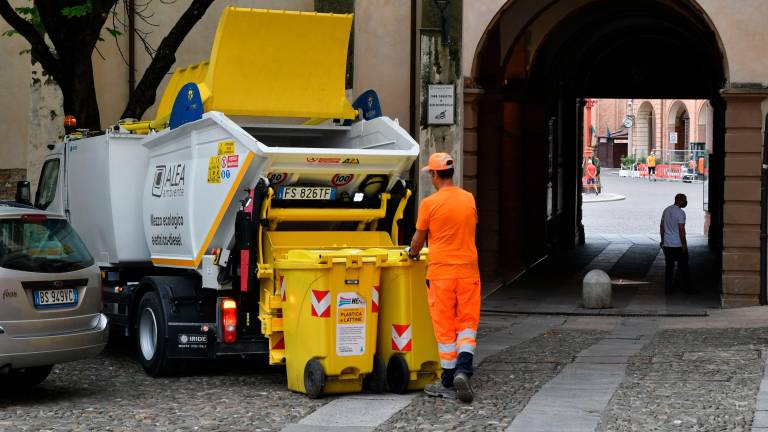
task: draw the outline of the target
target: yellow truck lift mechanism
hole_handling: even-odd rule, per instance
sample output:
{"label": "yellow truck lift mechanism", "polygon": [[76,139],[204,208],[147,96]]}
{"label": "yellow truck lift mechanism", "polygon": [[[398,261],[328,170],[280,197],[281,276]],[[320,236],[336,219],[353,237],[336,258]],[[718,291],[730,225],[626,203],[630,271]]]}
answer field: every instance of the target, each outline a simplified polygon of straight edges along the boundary
{"label": "yellow truck lift mechanism", "polygon": [[155,121],[125,128],[137,131],[160,128],[167,124],[174,101],[182,86],[190,82],[197,83],[206,112],[215,110],[231,116],[355,119],[356,113],[345,96],[345,81],[348,44],[353,15],[269,10],[227,7],[220,18],[209,61],[178,69],[174,72],[160,100]]}

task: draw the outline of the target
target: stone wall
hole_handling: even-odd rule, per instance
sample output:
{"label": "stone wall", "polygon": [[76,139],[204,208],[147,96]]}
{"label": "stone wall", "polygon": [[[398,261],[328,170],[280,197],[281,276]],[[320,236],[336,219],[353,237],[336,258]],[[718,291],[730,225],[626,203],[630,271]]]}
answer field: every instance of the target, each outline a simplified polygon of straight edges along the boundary
{"label": "stone wall", "polygon": [[723,246],[722,303],[723,307],[751,306],[759,304],[760,280],[760,258],[761,164],[763,132],[763,118],[761,105],[768,97],[768,90],[728,90],[722,93],[727,105],[726,109],[724,211]]}
{"label": "stone wall", "polygon": [[16,187],[17,181],[21,181],[26,180],[26,169],[0,169],[0,200],[13,200],[15,197]]}

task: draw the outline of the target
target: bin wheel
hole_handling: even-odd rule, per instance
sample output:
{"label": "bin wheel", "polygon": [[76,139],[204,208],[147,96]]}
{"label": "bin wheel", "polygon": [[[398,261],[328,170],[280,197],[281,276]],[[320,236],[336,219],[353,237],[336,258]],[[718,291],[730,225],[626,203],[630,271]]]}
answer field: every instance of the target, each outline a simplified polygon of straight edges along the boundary
{"label": "bin wheel", "polygon": [[375,354],[373,361],[373,369],[371,373],[366,376],[364,384],[367,389],[374,393],[383,393],[387,387],[387,372],[386,365],[381,356]]}
{"label": "bin wheel", "polygon": [[319,360],[315,359],[311,359],[306,363],[304,374],[304,387],[309,398],[316,399],[321,395],[325,385],[326,375],[323,367]]}
{"label": "bin wheel", "polygon": [[394,393],[401,394],[405,393],[408,388],[410,377],[410,371],[407,363],[403,356],[397,355],[393,355],[390,359],[387,368],[387,383],[390,391]]}

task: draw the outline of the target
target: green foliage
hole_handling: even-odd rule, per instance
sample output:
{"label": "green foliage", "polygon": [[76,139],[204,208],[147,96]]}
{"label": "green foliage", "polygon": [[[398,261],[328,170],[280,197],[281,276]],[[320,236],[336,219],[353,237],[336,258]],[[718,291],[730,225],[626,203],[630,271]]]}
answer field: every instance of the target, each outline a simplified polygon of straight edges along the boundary
{"label": "green foliage", "polygon": [[23,18],[29,22],[39,31],[44,31],[43,25],[37,10],[35,7],[18,7],[14,10]]}
{"label": "green foliage", "polygon": [[621,155],[620,160],[620,162],[622,169],[628,169],[632,167],[636,162],[636,159],[634,155],[626,156],[628,155]]}
{"label": "green foliage", "polygon": [[[14,9],[21,17],[34,26],[41,35],[45,35],[46,31],[35,6],[28,7],[18,7]],[[82,4],[74,6],[63,7],[61,10],[61,15],[66,18],[71,19],[84,17],[93,12],[93,0],[85,0]],[[114,39],[123,34],[115,27],[105,27],[104,28]],[[0,36],[11,37],[19,33],[15,29],[11,29],[3,32]],[[30,48],[19,51],[19,55],[31,54]],[[113,9],[110,14],[114,16],[117,14]],[[55,57],[55,49],[49,47]],[[99,37],[98,41],[104,41],[103,37]]]}
{"label": "green foliage", "polygon": [[79,18],[85,16],[90,13],[93,9],[93,5],[91,0],[86,0],[86,2],[82,5],[66,7],[62,8],[61,13],[64,17],[71,18]]}

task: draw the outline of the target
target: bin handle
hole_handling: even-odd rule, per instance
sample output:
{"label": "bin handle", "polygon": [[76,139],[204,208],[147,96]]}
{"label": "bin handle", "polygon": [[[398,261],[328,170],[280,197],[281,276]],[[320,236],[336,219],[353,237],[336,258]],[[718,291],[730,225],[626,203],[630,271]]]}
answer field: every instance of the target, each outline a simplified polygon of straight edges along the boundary
{"label": "bin handle", "polygon": [[412,191],[410,189],[406,189],[405,194],[401,199],[395,212],[392,223],[391,237],[393,244],[398,245],[399,243],[399,229],[398,222],[403,219],[405,207],[409,199],[412,195]]}
{"label": "bin handle", "polygon": [[266,216],[271,206],[272,199],[274,196],[274,189],[271,187],[269,187],[261,206],[261,213],[259,216],[260,220],[259,221],[258,244],[258,255],[259,263],[262,267],[264,263],[263,242],[263,236],[264,224],[260,222],[266,220]]}
{"label": "bin handle", "polygon": [[346,259],[346,267],[349,268],[358,268],[362,267],[362,257],[358,256],[347,256]]}

